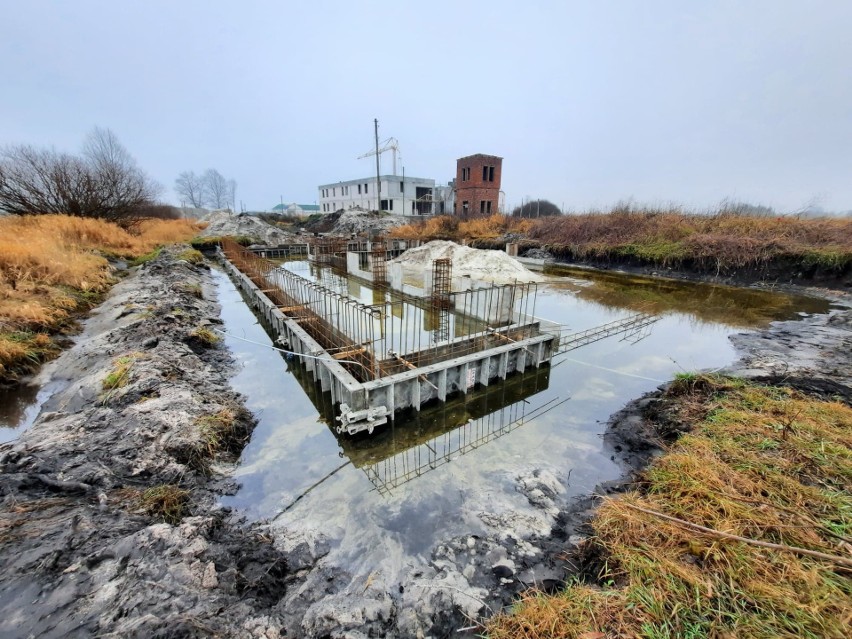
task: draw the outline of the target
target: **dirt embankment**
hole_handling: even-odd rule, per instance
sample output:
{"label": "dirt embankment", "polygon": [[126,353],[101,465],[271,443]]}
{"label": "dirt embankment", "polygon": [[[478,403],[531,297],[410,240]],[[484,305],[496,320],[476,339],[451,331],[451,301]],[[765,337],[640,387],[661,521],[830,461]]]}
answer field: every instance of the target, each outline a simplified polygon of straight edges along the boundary
{"label": "dirt embankment", "polygon": [[[622,271],[634,274],[740,286],[747,286],[753,284],[815,286],[852,290],[852,262],[841,264],[826,264],[815,261],[809,261],[800,256],[780,256],[757,263],[747,263],[740,265],[716,264],[703,260],[685,258],[676,262],[656,261],[652,258],[614,252],[601,256],[577,252],[568,247],[555,247],[540,241],[521,238],[508,238],[519,243],[519,254],[523,257],[544,259],[552,264],[557,273],[560,265],[585,267],[602,270]],[[486,239],[472,240],[469,245],[483,249],[504,249],[507,240],[502,239],[494,240]]]}
{"label": "dirt embankment", "polygon": [[[625,471],[621,477],[598,486],[594,495],[581,499],[558,515],[551,536],[531,543],[546,549],[545,553],[560,559],[557,564],[562,580],[579,579],[592,585],[595,593],[603,586],[616,598],[620,593],[609,579],[619,564],[597,543],[585,543],[588,537],[597,534],[591,524],[603,497],[632,491],[642,495],[652,480],[644,473],[653,459],[663,454],[684,434],[692,431],[694,420],[683,417],[704,409],[694,395],[675,390],[689,384],[675,382],[661,385],[659,389],[631,402],[611,418],[604,436],[605,443]],[[852,309],[847,308],[794,321],[776,322],[763,331],[741,334],[731,337],[742,358],[721,373],[760,383],[791,388],[797,393],[781,402],[794,403],[796,396],[852,406]],[[520,620],[502,617],[492,629],[498,637],[530,618],[529,637],[551,636],[538,627],[532,630],[533,617],[563,608],[563,618],[579,615],[576,621],[577,634],[609,623],[596,617],[585,590],[575,586],[572,594],[549,602],[529,600],[521,607]],[[743,405],[769,421],[773,428],[764,435],[757,431],[758,450],[787,445],[787,433],[778,431],[785,423],[795,434],[797,413],[787,416],[770,412],[761,416],[759,399]],[[694,483],[679,497],[678,508],[687,513],[702,506],[687,496],[706,489]],[[804,485],[819,481],[818,469],[807,465],[807,452],[798,458],[804,468]],[[671,566],[659,564],[651,568],[664,576]],[[777,586],[790,587],[798,582],[792,577]],[[618,525],[626,529],[637,524],[624,521]],[[767,485],[766,501],[775,496]],[[730,602],[719,594],[722,608]],[[748,455],[748,444],[742,443],[743,455]],[[848,545],[845,556],[841,543],[839,555],[848,557]],[[830,622],[844,624],[837,615]],[[771,391],[754,397],[774,396]],[[852,302],[847,295],[842,300],[848,305]],[[795,449],[790,449],[788,456],[796,457]],[[614,619],[622,614],[610,610]],[[824,446],[831,447],[834,443],[823,441]],[[707,574],[708,583],[716,576]],[[821,410],[809,405],[806,410]],[[755,524],[758,532],[767,532]],[[807,622],[820,623],[808,617]]]}
{"label": "dirt embankment", "polygon": [[230,355],[215,344],[211,328],[220,322],[206,267],[176,259],[182,247],[167,249],[116,286],[72,349],[47,368],[53,379],[67,379],[67,387],[48,402],[36,423],[15,442],[0,448],[0,571],[0,637],[120,636],[125,637],[278,637],[280,622],[270,609],[284,591],[285,561],[258,531],[238,525],[216,507],[215,491],[227,490],[228,469],[254,425],[229,383]]}

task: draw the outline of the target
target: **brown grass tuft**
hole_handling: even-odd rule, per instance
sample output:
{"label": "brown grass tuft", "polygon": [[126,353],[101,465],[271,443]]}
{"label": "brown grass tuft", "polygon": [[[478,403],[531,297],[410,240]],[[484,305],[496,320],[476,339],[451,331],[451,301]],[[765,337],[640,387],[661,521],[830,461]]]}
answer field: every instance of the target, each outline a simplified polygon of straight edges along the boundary
{"label": "brown grass tuft", "polygon": [[758,386],[736,380],[683,375],[672,391],[683,399],[684,420],[701,415],[692,433],[683,437],[645,472],[645,489],[605,501],[592,523],[597,535],[593,542],[606,558],[602,591],[575,585],[554,598],[536,594],[525,597],[513,615],[498,615],[490,625],[489,637],[578,637],[585,631],[632,637],[846,637],[852,618],[852,584],[848,569],[836,562],[719,538],[636,509],[644,509],[745,538],[852,559],[852,495],[848,492],[852,470],[852,409],[842,404],[807,398],[790,389]]}
{"label": "brown grass tuft", "polygon": [[113,281],[111,269],[105,256],[113,256],[131,259],[147,253],[162,244],[190,240],[203,226],[191,220],[143,220],[130,232],[106,221],[61,215],[42,215],[38,216],[11,216],[0,218],[0,379],[12,379],[18,374],[30,370],[59,350],[50,344],[42,345],[21,339],[20,334],[36,334],[53,333],[67,327],[73,313],[83,311],[98,303]]}
{"label": "brown grass tuft", "polygon": [[402,239],[420,239],[429,240],[436,239],[459,240],[464,238],[475,239],[492,239],[504,236],[509,233],[523,234],[528,232],[533,226],[530,220],[515,218],[496,214],[491,216],[464,220],[449,216],[440,216],[429,218],[421,222],[397,227],[391,230],[389,236]]}
{"label": "brown grass tuft", "polygon": [[148,489],[140,496],[140,506],[149,514],[166,523],[177,525],[187,512],[189,497],[189,491],[172,484],[163,484]]}

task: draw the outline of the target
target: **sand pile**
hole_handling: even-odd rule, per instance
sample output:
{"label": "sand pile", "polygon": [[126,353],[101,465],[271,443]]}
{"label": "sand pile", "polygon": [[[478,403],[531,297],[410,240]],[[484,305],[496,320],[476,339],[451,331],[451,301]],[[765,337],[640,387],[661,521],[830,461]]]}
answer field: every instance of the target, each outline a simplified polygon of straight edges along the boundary
{"label": "sand pile", "polygon": [[477,249],[460,245],[450,241],[435,240],[416,248],[410,249],[389,264],[401,264],[404,276],[417,276],[432,268],[433,259],[450,258],[452,262],[452,273],[454,277],[468,276],[476,280],[502,284],[537,282],[545,280],[541,275],[531,272],[519,262],[502,251]]}

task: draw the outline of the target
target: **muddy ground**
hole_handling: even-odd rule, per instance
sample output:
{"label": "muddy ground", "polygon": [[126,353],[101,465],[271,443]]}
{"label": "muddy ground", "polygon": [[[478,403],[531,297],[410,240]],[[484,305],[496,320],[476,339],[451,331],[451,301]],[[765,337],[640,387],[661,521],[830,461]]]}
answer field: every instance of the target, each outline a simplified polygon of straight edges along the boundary
{"label": "muddy ground", "polygon": [[[125,278],[90,320],[75,346],[46,368],[42,376],[66,380],[65,388],[47,403],[37,421],[18,441],[0,448],[0,569],[0,637],[114,636],[119,637],[276,637],[461,636],[457,631],[506,604],[527,586],[555,589],[573,572],[587,568],[570,550],[582,543],[597,497],[589,496],[560,509],[558,495],[566,488],[548,471],[535,471],[516,477],[516,487],[535,509],[535,517],[480,515],[490,533],[446,540],[398,583],[371,582],[359,584],[323,560],[329,548],[321,532],[293,534],[273,524],[247,526],[217,505],[217,495],[235,489],[228,477],[254,422],[228,384],[234,365],[227,351],[202,339],[219,321],[208,268],[175,259],[180,250],[169,250]],[[849,309],[776,324],[766,330],[733,338],[743,358],[729,372],[784,380],[803,389],[851,398],[852,313]],[[600,495],[624,489],[633,476],[682,426],[666,420],[661,396],[653,394],[635,401],[613,418],[604,443],[625,468],[624,476],[597,488]],[[141,499],[146,490],[164,484],[188,490],[187,512],[174,526],[146,510]],[[225,407],[237,416],[235,434],[223,450],[212,451],[202,426]],[[126,385],[109,390],[103,385],[121,357],[130,362]]]}
{"label": "muddy ground", "polygon": [[[213,636],[278,637],[281,624],[268,611],[285,590],[286,563],[261,531],[234,523],[216,505],[218,491],[226,490],[228,455],[207,460],[200,420],[229,406],[237,416],[237,430],[247,437],[253,424],[229,386],[231,359],[224,349],[207,347],[193,332],[219,323],[217,305],[212,300],[208,268],[176,260],[177,249],[166,249],[156,261],[148,263],[118,283],[72,347],[43,372],[52,378],[68,380],[65,389],[49,400],[35,424],[15,442],[0,448],[0,572],[0,637],[174,637]],[[188,492],[187,512],[179,525],[170,525],[147,513],[140,503],[145,490],[160,485],[174,485]],[[103,381],[116,371],[117,358],[131,357],[125,385],[109,390]]]}

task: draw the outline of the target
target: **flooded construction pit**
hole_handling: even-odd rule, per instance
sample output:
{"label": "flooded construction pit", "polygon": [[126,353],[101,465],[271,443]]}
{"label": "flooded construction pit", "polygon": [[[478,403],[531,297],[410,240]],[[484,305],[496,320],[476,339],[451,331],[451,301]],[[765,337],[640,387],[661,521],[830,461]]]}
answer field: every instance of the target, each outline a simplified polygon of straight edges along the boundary
{"label": "flooded construction pit", "polygon": [[[786,294],[577,270],[550,277],[538,286],[535,315],[562,327],[564,337],[642,313],[655,315],[656,321],[553,357],[551,363],[526,370],[444,402],[427,403],[419,413],[410,408],[371,434],[337,435],[333,402],[293,356],[272,350],[273,342],[226,273],[216,272],[226,343],[238,359],[240,371],[232,381],[259,422],[235,475],[240,488],[222,501],[251,520],[270,519],[276,531],[295,546],[304,542],[314,563],[319,558],[343,583],[336,590],[382,584],[386,590],[427,578],[449,540],[494,538],[531,558],[538,552],[529,540],[549,535],[554,516],[575,497],[589,494],[600,483],[620,475],[613,450],[601,439],[607,419],[625,404],[680,372],[721,368],[736,358],[728,336],[741,330],[765,327],[770,321],[829,311],[827,301]],[[342,288],[366,305],[383,300],[386,292],[373,289],[368,282],[305,262],[290,262],[285,268],[330,288]],[[518,579],[537,580],[548,577],[541,568]],[[436,326],[419,326],[425,340]],[[464,562],[455,561],[461,574]],[[465,583],[476,583],[471,573]]]}

